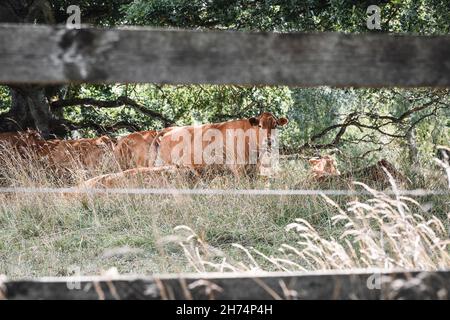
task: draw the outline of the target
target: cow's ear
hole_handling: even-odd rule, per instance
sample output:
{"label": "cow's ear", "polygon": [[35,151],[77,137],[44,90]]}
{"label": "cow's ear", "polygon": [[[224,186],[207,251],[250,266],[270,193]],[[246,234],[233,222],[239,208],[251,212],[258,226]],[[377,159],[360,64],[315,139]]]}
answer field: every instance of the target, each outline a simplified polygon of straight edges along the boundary
{"label": "cow's ear", "polygon": [[257,126],[259,123],[259,119],[254,117],[252,117],[248,119],[251,125],[253,126]]}
{"label": "cow's ear", "polygon": [[287,124],[288,123],[288,119],[286,118],[279,118],[277,121],[277,123],[279,126],[283,126]]}

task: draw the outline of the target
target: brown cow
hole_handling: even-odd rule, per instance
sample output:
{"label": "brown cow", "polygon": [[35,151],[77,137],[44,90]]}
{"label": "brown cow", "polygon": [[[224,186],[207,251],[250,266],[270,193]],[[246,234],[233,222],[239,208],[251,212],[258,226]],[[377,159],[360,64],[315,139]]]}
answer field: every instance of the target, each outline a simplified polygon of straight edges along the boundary
{"label": "brown cow", "polygon": [[71,140],[65,140],[53,141],[54,145],[50,151],[49,156],[50,160],[56,167],[65,168],[72,168],[83,167],[87,169],[92,170],[100,167],[107,158],[108,155],[112,155],[114,143],[112,139],[106,136],[101,136],[101,137],[89,139],[90,138]]}
{"label": "brown cow", "polygon": [[121,169],[123,170],[140,167],[150,167],[150,147],[158,131],[150,130],[146,131],[136,132],[132,133],[119,139],[117,144],[114,149],[114,153],[117,161]]}
{"label": "brown cow", "polygon": [[0,147],[18,152],[19,155],[23,157],[32,155],[34,151],[36,151],[41,148],[45,141],[37,131],[31,130],[19,132],[10,132],[0,133]]}
{"label": "brown cow", "polygon": [[322,180],[326,178],[327,177],[340,175],[335,159],[328,155],[324,155],[326,156],[315,158],[313,158],[308,160],[312,167],[311,166],[311,171],[315,179]]}
{"label": "brown cow", "polygon": [[229,167],[236,175],[249,167],[253,170],[260,166],[260,157],[271,150],[273,142],[273,134],[278,126],[285,126],[289,121],[285,118],[275,118],[271,113],[265,112],[259,116],[247,119],[235,120],[226,122],[194,126],[174,127],[162,130],[155,138],[152,144],[152,164],[157,165],[177,165],[195,167],[202,167],[210,165],[224,165]]}

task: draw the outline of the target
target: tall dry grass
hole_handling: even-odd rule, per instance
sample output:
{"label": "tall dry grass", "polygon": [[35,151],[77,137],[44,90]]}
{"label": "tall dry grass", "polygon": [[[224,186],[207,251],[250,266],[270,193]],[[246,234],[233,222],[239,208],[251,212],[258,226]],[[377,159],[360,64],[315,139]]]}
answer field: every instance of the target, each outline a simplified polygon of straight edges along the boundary
{"label": "tall dry grass", "polygon": [[[390,177],[395,195],[391,196],[360,183],[354,183],[370,193],[371,197],[365,200],[354,200],[346,203],[344,208],[328,197],[322,195],[324,202],[336,212],[330,219],[334,228],[338,231],[336,235],[327,234],[313,226],[307,219],[297,218],[285,227],[286,232],[295,233],[295,241],[284,243],[278,248],[278,254],[268,255],[254,247],[247,247],[237,243],[231,245],[240,250],[240,255],[231,257],[222,250],[211,246],[189,226],[179,226],[175,228],[181,238],[171,239],[179,244],[192,267],[198,272],[217,271],[298,271],[367,268],[421,270],[435,270],[450,268],[449,210],[445,218],[427,213],[428,207],[422,205],[414,199],[400,195],[393,179]],[[443,167],[448,171],[448,164],[442,163]]]}
{"label": "tall dry grass", "polygon": [[[0,194],[0,274],[6,274],[11,278],[39,276],[55,276],[68,275],[75,265],[84,274],[98,274],[104,269],[116,267],[120,273],[138,273],[202,271],[271,270],[307,270],[377,266],[389,268],[396,267],[438,268],[448,266],[447,215],[450,210],[450,200],[439,197],[420,198],[421,206],[412,199],[386,195],[368,188],[373,193],[369,196],[341,196],[329,199],[296,196],[126,195],[91,195],[82,199],[55,194]],[[89,178],[103,173],[114,172],[117,168],[108,164],[91,172],[78,164],[61,173],[44,160],[39,161],[31,156],[20,157],[9,149],[0,151],[0,177],[2,186],[29,187],[64,187],[76,185]],[[307,163],[300,161],[285,161],[277,179],[253,179],[246,177],[237,180],[230,174],[213,172],[207,179],[201,179],[194,184],[181,178],[165,180],[165,187],[289,189],[294,188],[335,188],[334,184],[320,185],[310,179]],[[440,180],[434,175],[429,184],[436,188],[445,187],[447,182],[441,171]]]}
{"label": "tall dry grass", "polygon": [[119,171],[120,169],[112,151],[105,150],[103,156],[98,161],[98,165],[91,167],[87,167],[82,163],[82,159],[71,152],[67,152],[64,163],[54,163],[49,155],[43,156],[38,155],[32,148],[17,150],[7,143],[0,143],[0,186],[35,187],[65,187],[78,184],[88,179],[104,173],[115,172]]}

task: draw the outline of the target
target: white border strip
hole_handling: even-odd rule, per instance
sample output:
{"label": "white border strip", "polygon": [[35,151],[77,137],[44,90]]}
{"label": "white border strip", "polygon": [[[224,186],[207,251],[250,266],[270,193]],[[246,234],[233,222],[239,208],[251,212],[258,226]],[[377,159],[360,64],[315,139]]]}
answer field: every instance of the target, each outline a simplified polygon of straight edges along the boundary
{"label": "white border strip", "polygon": [[[227,189],[187,189],[165,188],[161,189],[127,188],[95,189],[75,188],[44,188],[22,187],[1,187],[0,193],[9,194],[13,193],[32,194],[50,194],[54,193],[79,194],[125,194],[148,195],[240,195],[261,196],[265,195],[276,196],[315,196],[319,195],[336,196],[370,195],[371,193],[365,190],[358,191],[350,190],[335,190],[327,189],[323,190],[317,189],[302,189],[298,190],[290,189]],[[450,190],[437,190],[416,189],[412,190],[399,190],[395,192],[391,190],[387,190],[382,192],[376,191],[377,194],[409,196],[435,196],[450,195]]]}

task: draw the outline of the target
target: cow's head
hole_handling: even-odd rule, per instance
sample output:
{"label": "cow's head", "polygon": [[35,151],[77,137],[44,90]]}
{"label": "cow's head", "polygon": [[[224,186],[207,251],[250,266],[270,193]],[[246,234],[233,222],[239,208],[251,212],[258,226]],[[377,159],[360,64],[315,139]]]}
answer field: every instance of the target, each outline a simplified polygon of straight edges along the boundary
{"label": "cow's head", "polygon": [[288,122],[287,118],[277,118],[272,114],[268,112],[265,112],[257,117],[253,117],[248,119],[251,125],[260,128],[267,135],[262,139],[266,139],[267,143],[267,147],[270,149],[272,145],[273,140],[272,139],[272,130],[275,130],[277,127],[286,125]]}
{"label": "cow's head", "polygon": [[323,178],[329,176],[336,176],[341,174],[337,168],[336,162],[331,156],[327,155],[324,156],[319,158],[315,158],[309,159],[309,162],[312,167],[311,168],[314,178]]}

